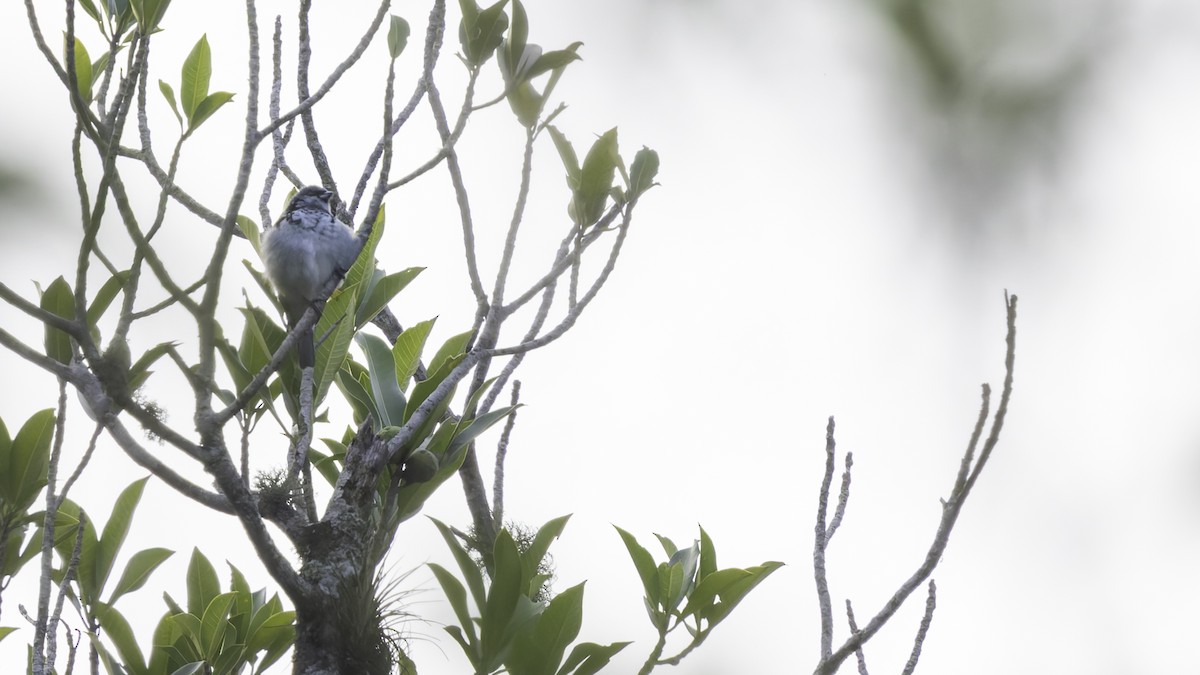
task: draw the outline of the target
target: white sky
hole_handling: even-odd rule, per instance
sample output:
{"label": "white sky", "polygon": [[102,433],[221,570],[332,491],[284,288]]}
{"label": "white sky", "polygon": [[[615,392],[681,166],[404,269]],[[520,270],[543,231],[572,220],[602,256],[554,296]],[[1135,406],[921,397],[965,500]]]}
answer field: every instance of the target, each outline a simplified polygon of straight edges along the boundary
{"label": "white sky", "polygon": [[[507,513],[526,524],[576,514],[554,550],[560,590],[588,578],[583,640],[635,640],[611,672],[633,672],[654,643],[635,573],[610,522],[632,531],[649,547],[655,531],[687,543],[700,522],[715,539],[723,567],[786,561],[676,673],[807,673],[817,659],[818,617],[809,560],[826,415],[837,416],[839,451],[853,450],[856,463],[850,508],[828,558],[835,608],[850,597],[862,624],[923,558],[978,407],[978,384],[1002,381],[1004,288],[1020,295],[1016,393],[1001,443],[964,512],[938,572],[939,604],[918,672],[1184,673],[1197,662],[1191,606],[1200,600],[1200,395],[1197,388],[1200,133],[1196,132],[1200,18],[1186,0],[1110,3],[1114,35],[1054,165],[984,214],[953,210],[953,182],[929,169],[931,150],[882,65],[893,58],[884,28],[863,4],[823,2],[556,2],[528,0],[532,40],[550,48],[586,43],[556,93],[571,105],[559,123],[582,153],[592,135],[618,125],[626,158],[644,143],[660,151],[662,187],[645,196],[614,278],[574,331],[522,366],[523,402],[508,464]],[[65,101],[27,34],[23,6],[0,5],[8,66],[1,76],[0,161],[30,171],[38,187],[29,199],[6,207],[0,281],[23,291],[72,271],[77,235]],[[468,328],[472,311],[445,172],[437,171],[388,199],[389,226],[380,256],[385,268],[428,267],[394,308],[406,324],[438,315],[437,339]],[[155,545],[179,551],[146,588],[120,602],[148,649],[164,589],[179,598],[191,546],[245,570],[255,586],[269,585],[234,519],[209,515],[152,481],[124,553]],[[492,269],[511,204],[521,133],[502,104],[468,129],[463,152],[486,270]],[[215,53],[213,88],[245,93],[240,3],[176,3],[154,48],[154,76],[173,81],[190,46],[206,31]],[[345,193],[375,138],[386,57],[380,40],[318,119]],[[210,205],[225,203],[243,111],[230,105],[198,132],[185,154],[181,182]],[[546,138],[517,275],[533,278],[566,221],[558,160]],[[427,570],[410,576],[430,625],[414,625],[416,656],[423,675],[466,672],[466,663],[435,622],[453,618]],[[0,412],[10,429],[54,400],[54,385],[5,351]],[[100,450],[73,497],[102,518],[120,487],[142,475],[110,445]],[[366,22],[366,10],[320,8],[315,71],[324,73]],[[924,601],[921,594],[867,648],[875,672],[901,669]],[[400,570],[449,559],[432,526],[420,517],[403,527],[394,560]],[[174,266],[196,270],[211,230],[175,207],[167,224]],[[396,171],[420,164],[435,144],[424,112],[401,138]],[[33,607],[31,566],[4,594],[2,625],[20,625],[17,602]],[[430,501],[426,513],[461,525],[468,519],[456,481]],[[410,1],[395,8],[415,26],[403,72],[414,72],[427,7]],[[135,353],[165,339],[190,339],[193,329],[165,321],[134,338]],[[456,101],[456,9],[439,79],[444,97]],[[164,103],[151,91],[158,155],[166,157],[175,134]],[[284,453],[281,437],[266,429],[255,439],[255,463],[268,467]],[[21,664],[31,632],[25,629],[0,644],[5,673]],[[4,307],[3,325],[39,345],[38,329]],[[227,285],[228,333],[240,331],[237,288]],[[264,32],[277,10],[292,15],[294,2],[259,9]],[[973,241],[956,233],[979,223],[1002,224]],[[136,200],[148,209],[157,193],[135,179]],[[45,33],[57,44],[58,20],[42,8]],[[498,87],[491,65],[481,100]],[[179,407],[171,420],[186,428],[188,413]]]}

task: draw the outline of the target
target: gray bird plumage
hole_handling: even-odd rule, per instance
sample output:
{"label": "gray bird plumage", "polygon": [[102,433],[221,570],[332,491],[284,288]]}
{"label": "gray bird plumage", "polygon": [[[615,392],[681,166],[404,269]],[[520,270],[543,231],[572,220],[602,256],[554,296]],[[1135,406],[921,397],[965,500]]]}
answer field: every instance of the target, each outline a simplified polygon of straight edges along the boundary
{"label": "gray bird plumage", "polygon": [[[307,186],[298,191],[276,223],[263,233],[261,251],[267,274],[281,301],[290,327],[295,326],[308,308],[324,298],[321,292],[333,275],[343,276],[353,263],[359,250],[356,237],[349,227],[335,219],[331,212],[330,203],[333,193],[320,186]],[[301,368],[314,365],[313,335],[311,330],[300,336],[297,347]]]}

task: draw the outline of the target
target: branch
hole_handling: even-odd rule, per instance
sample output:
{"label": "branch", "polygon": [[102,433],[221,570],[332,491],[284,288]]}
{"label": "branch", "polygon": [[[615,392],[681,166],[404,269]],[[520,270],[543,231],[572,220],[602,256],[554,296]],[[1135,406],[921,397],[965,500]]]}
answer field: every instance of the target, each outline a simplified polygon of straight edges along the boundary
{"label": "branch", "polygon": [[915,670],[932,618],[936,605],[936,583],[931,579],[929,583],[929,591],[927,599],[925,612],[921,620],[910,657],[901,675],[911,675]]}
{"label": "branch", "polygon": [[285,123],[308,111],[330,91],[344,73],[355,64],[365,51],[377,29],[381,24],[389,4],[389,0],[384,0],[381,4],[373,21],[364,34],[355,48],[347,58],[334,69],[316,93],[306,97],[302,97],[302,101],[293,109],[272,122],[258,132],[258,138],[264,138]]}
{"label": "branch", "polygon": [[822,662],[828,661],[832,652],[833,628],[833,614],[827,578],[825,556],[828,529],[826,523],[828,504],[828,499],[835,467],[835,417],[830,416],[827,423],[825,452],[826,456],[825,468],[818,496],[817,520],[814,529],[814,543],[813,562],[821,622],[820,645]]}
{"label": "branch", "polygon": [[981,409],[949,498],[943,501],[943,513],[937,531],[922,563],[909,579],[903,583],[860,633],[853,635],[840,647],[830,655],[823,654],[815,672],[820,675],[833,674],[846,658],[869,640],[898,610],[910,594],[928,578],[939,563],[947,547],[950,535],[976,479],[986,464],[998,440],[1011,396],[1015,363],[1015,345],[1017,296],[1006,294],[1007,324],[1005,368],[1006,372],[1000,403],[993,418],[990,431],[977,460],[972,464],[977,443],[989,413],[990,387],[983,385]]}

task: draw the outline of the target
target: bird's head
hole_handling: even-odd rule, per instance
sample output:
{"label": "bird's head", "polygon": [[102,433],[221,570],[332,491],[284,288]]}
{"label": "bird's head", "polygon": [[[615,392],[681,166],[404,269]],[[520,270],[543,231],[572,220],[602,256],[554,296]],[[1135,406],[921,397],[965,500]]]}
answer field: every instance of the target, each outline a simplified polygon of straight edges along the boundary
{"label": "bird's head", "polygon": [[321,186],[312,185],[301,188],[294,196],[288,206],[288,210],[293,210],[299,208],[319,208],[330,212],[330,202],[334,193]]}

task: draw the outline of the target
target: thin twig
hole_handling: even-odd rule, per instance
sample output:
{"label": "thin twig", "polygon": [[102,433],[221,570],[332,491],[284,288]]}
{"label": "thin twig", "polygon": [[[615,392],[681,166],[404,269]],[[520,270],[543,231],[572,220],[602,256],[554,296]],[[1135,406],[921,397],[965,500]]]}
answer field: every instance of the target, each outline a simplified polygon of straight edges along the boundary
{"label": "thin twig", "polygon": [[[855,620],[851,601],[847,598],[845,602],[849,627],[852,635],[857,634],[859,630]],[[857,661],[859,675],[869,675],[866,664],[865,655],[860,645],[855,653]]]}
{"label": "thin twig", "polygon": [[821,622],[820,645],[822,662],[827,661],[832,651],[833,627],[833,615],[827,578],[825,556],[826,548],[828,500],[834,472],[836,443],[834,435],[835,427],[834,417],[830,416],[827,423],[825,452],[826,456],[825,468],[818,494],[817,520],[814,529],[814,547],[813,551],[814,571]]}
{"label": "thin twig", "polygon": [[913,649],[901,675],[910,675],[914,672],[921,653],[924,642],[928,632],[936,605],[936,583],[931,579],[928,586],[929,590],[925,611],[919,626],[918,632],[914,640]]}
{"label": "thin twig", "polygon": [[504,466],[512,431],[514,427],[517,413],[515,407],[519,404],[520,396],[521,382],[517,380],[513,382],[510,404],[514,409],[509,415],[497,446],[494,471],[492,508],[494,529],[499,530],[503,524],[504,498]]}

